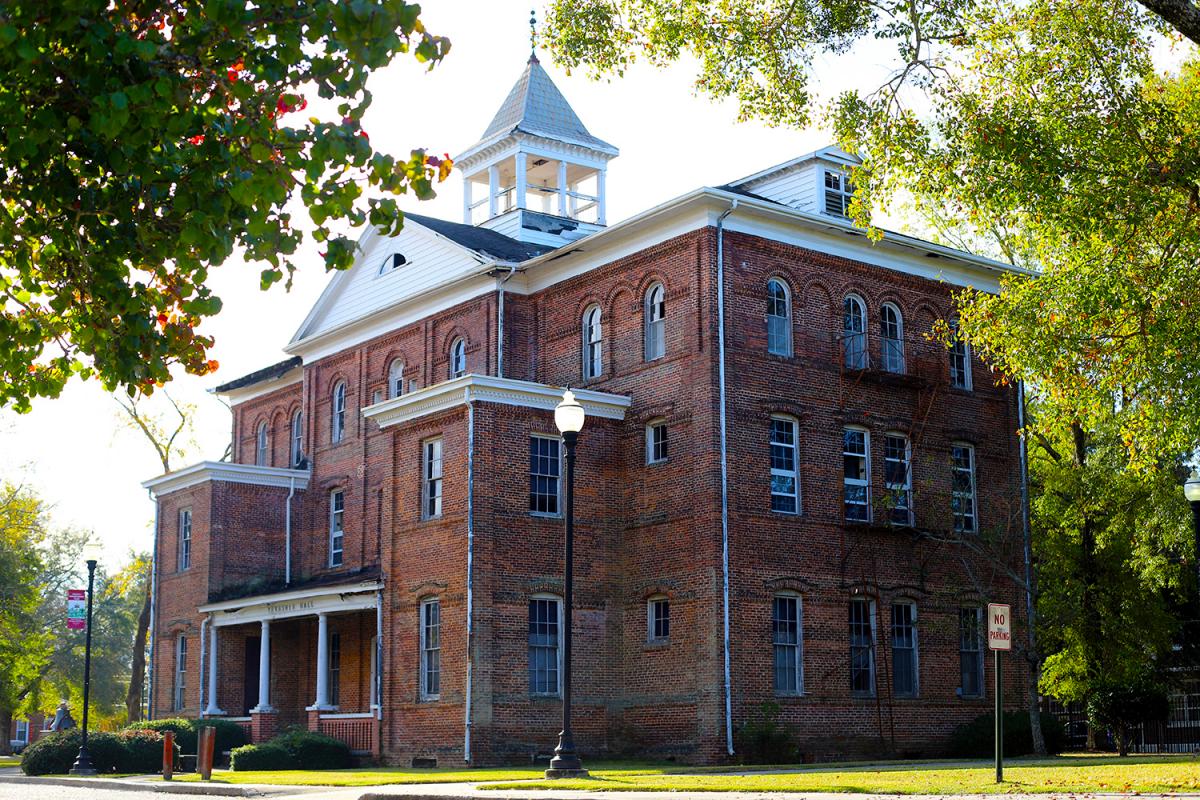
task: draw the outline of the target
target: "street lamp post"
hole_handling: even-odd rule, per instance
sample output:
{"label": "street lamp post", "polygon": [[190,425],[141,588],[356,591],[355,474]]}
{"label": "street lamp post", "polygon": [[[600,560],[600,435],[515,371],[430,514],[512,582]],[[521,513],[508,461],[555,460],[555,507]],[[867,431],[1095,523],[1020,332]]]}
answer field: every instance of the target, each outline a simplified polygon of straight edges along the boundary
{"label": "street lamp post", "polygon": [[1197,579],[1197,601],[1200,602],[1200,467],[1194,469],[1184,485],[1184,493],[1192,508],[1194,521],[1195,555]]}
{"label": "street lamp post", "polygon": [[571,726],[572,672],[573,543],[574,511],[573,505],[575,452],[579,433],[585,421],[585,411],[568,387],[564,392],[562,401],[555,408],[555,423],[562,435],[566,453],[565,544],[564,631],[563,720],[558,743],[546,774],[546,778],[567,778],[588,776],[588,772],[583,768],[575,748]]}
{"label": "street lamp post", "polygon": [[85,649],[81,747],[69,774],[78,775],[94,775],[98,772],[93,765],[87,748],[89,719],[90,683],[90,662],[92,635],[92,622],[94,581],[99,544],[90,538],[85,544],[83,550],[88,570],[87,613],[85,640]]}

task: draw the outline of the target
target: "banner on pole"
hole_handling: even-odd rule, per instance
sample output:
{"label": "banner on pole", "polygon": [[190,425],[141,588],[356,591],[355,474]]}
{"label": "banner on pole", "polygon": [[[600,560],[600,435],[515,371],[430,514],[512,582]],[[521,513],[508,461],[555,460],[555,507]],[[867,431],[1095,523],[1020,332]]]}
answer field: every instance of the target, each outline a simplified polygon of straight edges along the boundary
{"label": "banner on pole", "polygon": [[68,589],[67,594],[67,629],[72,630],[83,630],[86,626],[86,591],[79,589]]}
{"label": "banner on pole", "polygon": [[988,643],[990,649],[1000,651],[1008,651],[1012,649],[1011,634],[1011,607],[1006,604],[988,604]]}

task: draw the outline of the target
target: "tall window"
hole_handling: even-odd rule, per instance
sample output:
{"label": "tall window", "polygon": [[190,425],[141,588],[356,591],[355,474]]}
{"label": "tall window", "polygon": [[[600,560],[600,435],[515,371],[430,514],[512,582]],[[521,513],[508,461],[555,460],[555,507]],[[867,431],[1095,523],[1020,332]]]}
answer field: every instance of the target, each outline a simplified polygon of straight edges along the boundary
{"label": "tall window", "polygon": [[180,711],[185,707],[186,699],[186,669],[188,642],[184,635],[179,635],[176,640],[175,655],[175,677],[173,697],[173,710]]}
{"label": "tall window", "polygon": [[301,411],[297,410],[292,416],[291,427],[290,465],[294,468],[299,468],[301,462],[303,458],[303,416]]}
{"label": "tall window", "polygon": [[903,336],[903,318],[898,308],[893,303],[886,303],[881,307],[880,316],[880,328],[883,369],[889,372],[899,374],[905,373],[905,358]]}
{"label": "tall window", "polygon": [[869,522],[871,517],[869,501],[870,486],[869,477],[869,434],[866,430],[858,428],[845,428],[843,450],[844,472],[844,511],[845,519],[857,522]]}
{"label": "tall window", "polygon": [[530,600],[528,638],[529,681],[530,693],[537,695],[555,695],[559,694],[560,638],[560,601],[556,598],[537,597]]}
{"label": "tall window", "polygon": [[653,420],[646,426],[646,460],[648,464],[662,463],[668,460],[668,427],[665,420]]}
{"label": "tall window", "polygon": [[329,642],[328,683],[330,704],[336,707],[340,705],[340,679],[341,657],[341,641],[339,632],[331,632]]}
{"label": "tall window", "polygon": [[269,434],[267,423],[264,421],[257,427],[255,464],[259,466],[268,466]]}
{"label": "tall window", "polygon": [[440,695],[440,601],[434,597],[423,601],[420,606],[420,695],[423,700],[437,699]]}
{"label": "tall window", "polygon": [[772,613],[772,631],[775,692],[781,694],[800,694],[803,690],[802,655],[802,624],[800,598],[794,595],[778,595],[773,598]]}
{"label": "tall window", "polygon": [[25,744],[29,744],[29,724],[28,720],[16,720],[16,739]]}
{"label": "tall window", "polygon": [[767,283],[767,332],[769,353],[789,357],[792,353],[791,316],[790,296],[786,286],[781,280],[773,279]]}
{"label": "tall window", "polygon": [[650,361],[663,357],[665,353],[665,290],[661,284],[656,284],[647,291],[644,303],[644,318],[645,360]]}
{"label": "tall window", "polygon": [[404,364],[402,360],[398,359],[394,359],[390,364],[388,370],[388,397],[393,398],[400,397],[404,392]]}
{"label": "tall window", "polygon": [[340,490],[333,490],[330,495],[329,552],[329,567],[341,566],[343,562],[344,540],[343,520],[344,514],[344,492]]}
{"label": "tall window", "polygon": [[442,453],[442,438],[434,438],[423,443],[422,494],[422,516],[426,519],[440,517],[442,512],[442,478],[443,474]]}
{"label": "tall window", "polygon": [[867,365],[866,317],[864,302],[856,296],[850,295],[844,301],[843,326],[842,339],[843,337],[844,364],[847,369],[865,369]]}
{"label": "tall window", "polygon": [[850,202],[854,190],[848,176],[844,173],[832,170],[824,170],[824,206],[826,214],[847,217],[849,212]]}
{"label": "tall window", "polygon": [[648,618],[647,623],[647,641],[652,642],[664,642],[670,639],[670,608],[669,599],[664,596],[657,596],[649,599],[647,607]]}
{"label": "tall window", "polygon": [[599,306],[592,306],[584,314],[582,329],[583,353],[583,376],[585,380],[593,379],[599,377],[603,373],[602,354],[602,331],[601,310]]}
{"label": "tall window", "polygon": [[331,442],[335,444],[341,442],[345,435],[346,411],[346,385],[344,381],[339,381],[334,388],[332,397]]}
{"label": "tall window", "polygon": [[892,605],[891,622],[892,655],[893,665],[893,694],[898,697],[916,697],[918,693],[918,667],[916,617],[916,604],[909,602],[899,602]]}
{"label": "tall window", "polygon": [[451,345],[449,365],[449,377],[452,379],[461,377],[466,374],[467,369],[466,365],[465,340],[458,338]]}
{"label": "tall window", "polygon": [[951,500],[954,530],[958,532],[973,532],[977,530],[976,498],[975,451],[971,445],[959,443],[951,447],[952,473],[952,496]]}
{"label": "tall window", "polygon": [[192,512],[190,508],[186,508],[179,511],[179,551],[178,568],[181,572],[191,567],[192,527]]}
{"label": "tall window", "polygon": [[951,386],[967,390],[972,389],[972,380],[970,364],[970,351],[969,344],[959,336],[957,320],[952,320],[950,325],[953,336],[953,340],[949,354],[950,380]]}
{"label": "tall window", "polygon": [[780,417],[772,416],[770,422],[770,467],[771,511],[794,514],[799,512],[799,480],[797,450],[797,425],[795,420],[789,417]]}
{"label": "tall window", "polygon": [[559,439],[543,436],[530,436],[529,511],[535,514],[555,515],[559,514],[559,498],[561,467],[560,459],[561,443]]}
{"label": "tall window", "polygon": [[875,694],[875,675],[873,602],[862,598],[855,598],[850,601],[849,612],[850,652],[850,686],[853,694],[870,696]]}
{"label": "tall window", "polygon": [[983,657],[982,608],[959,608],[960,626],[960,694],[964,697],[981,697],[983,693]]}
{"label": "tall window", "polygon": [[911,452],[909,439],[901,434],[890,433],[885,436],[884,459],[884,470],[885,484],[888,494],[890,509],[889,513],[891,522],[896,525],[907,526],[912,524]]}

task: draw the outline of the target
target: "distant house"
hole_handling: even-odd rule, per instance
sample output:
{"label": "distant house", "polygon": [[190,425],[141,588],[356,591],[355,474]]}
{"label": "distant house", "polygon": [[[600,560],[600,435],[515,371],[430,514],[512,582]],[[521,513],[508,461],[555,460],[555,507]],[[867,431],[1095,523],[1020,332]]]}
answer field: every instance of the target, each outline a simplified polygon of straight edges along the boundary
{"label": "distant house", "polygon": [[44,715],[40,713],[33,713],[24,718],[15,718],[11,721],[8,739],[10,749],[15,753],[19,753],[27,746],[38,739],[44,732],[47,722]]}

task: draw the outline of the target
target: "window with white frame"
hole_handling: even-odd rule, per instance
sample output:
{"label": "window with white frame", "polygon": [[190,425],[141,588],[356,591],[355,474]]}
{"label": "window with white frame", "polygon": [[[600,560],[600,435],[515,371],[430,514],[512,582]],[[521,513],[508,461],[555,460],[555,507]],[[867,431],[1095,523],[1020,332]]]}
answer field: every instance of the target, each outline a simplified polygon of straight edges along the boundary
{"label": "window with white frame", "polygon": [[875,693],[875,660],[874,601],[863,598],[854,598],[850,601],[849,612],[850,654],[850,686],[852,694],[872,697]]}
{"label": "window with white frame", "polygon": [[899,308],[892,303],[883,303],[880,312],[880,326],[882,365],[885,371],[897,374],[904,374],[906,370],[905,365],[905,356],[903,336],[903,319]]}
{"label": "window with white frame", "polygon": [[949,359],[950,381],[952,387],[971,390],[972,386],[972,381],[969,344],[959,336],[957,320],[952,320],[950,324],[952,336],[952,342],[949,352]]}
{"label": "window with white frame", "polygon": [[983,697],[983,658],[982,609],[978,607],[959,609],[960,697]]}
{"label": "window with white frame", "polygon": [[855,427],[844,428],[843,452],[844,472],[844,515],[846,520],[857,522],[869,522],[871,518],[870,501],[869,432],[864,429]]}
{"label": "window with white frame", "polygon": [[561,604],[559,599],[554,597],[533,597],[529,604],[528,651],[530,693],[534,695],[558,695],[560,691],[559,679],[561,658]]}
{"label": "window with white frame", "polygon": [[343,441],[345,435],[346,417],[346,385],[344,381],[340,381],[335,385],[332,395],[331,418],[331,443],[335,444]]}
{"label": "window with white frame", "polygon": [[602,352],[602,318],[600,306],[591,306],[585,311],[582,325],[583,379],[588,380],[599,377],[603,373]]}
{"label": "window with white frame", "polygon": [[668,427],[665,420],[660,419],[649,422],[646,427],[646,463],[651,464],[661,463],[668,460]]}
{"label": "window with white frame", "polygon": [[292,416],[291,427],[290,465],[294,468],[299,468],[301,462],[303,458],[303,416],[301,411],[297,409]]}
{"label": "window with white frame", "polygon": [[767,325],[768,353],[789,357],[792,353],[791,307],[789,291],[785,283],[778,279],[771,279],[767,285]]}
{"label": "window with white frame", "polygon": [[188,570],[191,566],[192,546],[192,511],[189,507],[179,511],[179,546],[178,571]]}
{"label": "window with white frame", "polygon": [[952,474],[952,494],[951,501],[954,531],[970,533],[977,531],[976,494],[976,468],[974,447],[965,443],[954,443],[951,448]]}
{"label": "window with white frame", "polygon": [[440,517],[442,513],[443,449],[441,437],[424,441],[422,447],[423,454],[422,479],[422,518],[429,519]]}
{"label": "window with white frame", "polygon": [[771,511],[793,514],[799,513],[800,491],[797,450],[798,439],[796,419],[784,416],[771,416],[770,421],[770,475]]}
{"label": "window with white frame", "polygon": [[267,466],[269,459],[269,431],[267,422],[264,421],[259,424],[256,435],[256,445],[255,464],[259,466]]}
{"label": "window with white frame", "polygon": [[173,696],[173,710],[178,711],[184,709],[186,702],[186,675],[188,642],[186,636],[180,635],[176,638],[175,653],[175,676]]}
{"label": "window with white frame", "polygon": [[333,567],[341,566],[343,562],[344,548],[344,531],[343,527],[344,509],[344,490],[333,490],[330,495],[329,546],[329,553],[328,566]]}
{"label": "window with white frame", "polygon": [[670,637],[670,606],[669,599],[665,596],[659,595],[649,598],[647,605],[647,641],[659,643],[666,642]]}
{"label": "window with white frame", "polygon": [[336,707],[340,705],[340,682],[341,660],[341,638],[339,632],[334,631],[329,634],[329,656],[327,678],[330,704]]}
{"label": "window with white frame", "polygon": [[422,701],[438,699],[440,695],[440,673],[441,669],[440,652],[441,647],[440,634],[440,601],[436,597],[422,601],[420,608],[420,692]]}
{"label": "window with white frame", "polygon": [[29,724],[28,720],[16,720],[16,740],[25,744],[29,744]]}
{"label": "window with white frame", "polygon": [[800,596],[792,594],[783,594],[774,596],[772,606],[772,635],[773,649],[774,687],[777,694],[801,694],[803,690],[802,646],[802,610]]}
{"label": "window with white frame", "polygon": [[824,173],[824,208],[826,214],[844,217],[848,217],[851,199],[854,190],[848,176],[844,172],[826,169]]}
{"label": "window with white frame", "polygon": [[842,335],[844,364],[847,369],[865,369],[868,364],[865,303],[856,295],[851,295],[845,298],[843,306],[843,326]]}
{"label": "window with white frame", "polygon": [[885,435],[884,450],[884,478],[890,507],[889,512],[890,520],[894,525],[907,526],[913,523],[912,514],[911,445],[907,436],[897,433],[889,433]]}
{"label": "window with white frame", "polygon": [[898,697],[917,697],[919,684],[918,683],[917,616],[916,604],[910,601],[900,601],[893,604],[891,610],[891,630],[893,673],[893,694]]}
{"label": "window with white frame", "polygon": [[404,372],[405,366],[403,361],[397,358],[391,361],[388,370],[388,398],[396,398],[402,396],[404,392]]}
{"label": "window with white frame", "polygon": [[662,284],[655,284],[646,293],[644,304],[644,321],[645,360],[650,361],[663,357],[665,353],[665,291]]}
{"label": "window with white frame", "polygon": [[466,374],[467,369],[466,362],[466,344],[464,339],[458,338],[452,343],[450,351],[449,368],[449,377],[453,379],[461,377]]}
{"label": "window with white frame", "polygon": [[558,515],[560,511],[561,440],[556,437],[536,435],[530,437],[529,464],[529,511],[534,514],[551,515]]}

